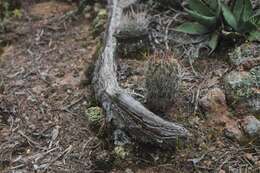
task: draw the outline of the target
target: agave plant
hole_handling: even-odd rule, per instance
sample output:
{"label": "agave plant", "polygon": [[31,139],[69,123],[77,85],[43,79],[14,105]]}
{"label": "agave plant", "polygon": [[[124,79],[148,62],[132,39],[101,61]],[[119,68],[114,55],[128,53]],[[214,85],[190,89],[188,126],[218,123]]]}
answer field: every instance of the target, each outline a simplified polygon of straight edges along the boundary
{"label": "agave plant", "polygon": [[221,4],[220,0],[210,0],[206,1],[198,0],[188,0],[187,5],[187,7],[185,7],[185,11],[196,21],[194,22],[188,22],[184,23],[176,28],[176,31],[182,32],[194,35],[205,35],[209,37],[209,42],[208,40],[207,45],[211,48],[212,52],[217,46],[219,35],[220,29],[219,29],[221,21]]}
{"label": "agave plant", "polygon": [[224,17],[226,23],[227,23],[230,30],[238,33],[243,36],[245,36],[248,40],[253,41],[259,41],[260,39],[260,32],[258,31],[260,27],[260,11],[254,13],[251,1],[249,0],[236,0],[232,6],[232,11],[226,4],[222,3],[223,18]]}
{"label": "agave plant", "polygon": [[260,15],[260,11],[256,12],[253,11],[253,8],[250,0],[236,0],[230,7],[220,0],[210,0],[206,1],[202,0],[187,0],[187,7],[185,7],[185,11],[196,21],[194,22],[186,22],[179,26],[174,30],[194,35],[205,35],[209,38],[207,44],[211,49],[211,53],[217,48],[219,38],[222,33],[227,33],[226,31],[238,34],[247,38],[251,41],[259,40],[260,34],[258,30],[260,21],[259,17]]}

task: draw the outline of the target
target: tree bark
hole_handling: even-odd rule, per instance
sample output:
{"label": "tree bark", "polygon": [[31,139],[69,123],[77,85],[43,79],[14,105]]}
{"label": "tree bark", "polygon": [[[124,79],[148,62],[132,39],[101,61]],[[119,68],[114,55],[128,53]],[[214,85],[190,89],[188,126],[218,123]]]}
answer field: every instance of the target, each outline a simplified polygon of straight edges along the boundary
{"label": "tree bark", "polygon": [[106,31],[103,50],[97,61],[92,82],[94,87],[95,95],[97,99],[101,104],[106,113],[106,117],[107,123],[110,123],[116,129],[124,132],[133,139],[139,142],[150,143],[160,145],[174,145],[177,139],[182,138],[187,138],[191,134],[182,125],[167,121],[156,115],[147,109],[139,102],[127,94],[119,85],[117,81],[117,69],[115,53],[117,45],[117,41],[114,35],[119,24],[123,11],[119,0],[108,0],[109,17],[108,26]]}

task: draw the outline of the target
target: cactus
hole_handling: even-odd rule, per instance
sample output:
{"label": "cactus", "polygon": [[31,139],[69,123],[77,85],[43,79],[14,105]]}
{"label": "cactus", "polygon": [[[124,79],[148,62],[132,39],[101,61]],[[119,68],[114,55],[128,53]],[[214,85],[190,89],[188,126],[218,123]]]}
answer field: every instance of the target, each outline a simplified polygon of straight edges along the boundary
{"label": "cactus", "polygon": [[127,56],[132,56],[130,55],[138,56],[138,53],[142,52],[147,50],[149,46],[148,29],[149,23],[150,21],[146,11],[142,11],[138,10],[137,12],[133,11],[128,13],[123,16],[122,17],[121,21],[122,21],[117,29],[115,36],[116,37],[119,44],[117,50],[120,55]]}
{"label": "cactus", "polygon": [[147,98],[146,96],[147,104],[148,106],[155,111],[162,111],[160,112],[166,111],[167,108],[173,104],[175,100],[178,93],[181,80],[181,69],[176,59],[173,58],[172,53],[154,53],[150,58],[146,70],[146,75],[145,73],[146,80]]}

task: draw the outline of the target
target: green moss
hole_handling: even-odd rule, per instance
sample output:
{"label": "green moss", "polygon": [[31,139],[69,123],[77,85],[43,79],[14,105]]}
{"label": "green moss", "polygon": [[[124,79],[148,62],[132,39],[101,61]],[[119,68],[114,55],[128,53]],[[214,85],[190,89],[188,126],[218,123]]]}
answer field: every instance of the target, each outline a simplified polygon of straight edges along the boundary
{"label": "green moss", "polygon": [[88,108],[85,112],[85,113],[88,119],[90,125],[95,127],[101,125],[103,118],[104,120],[104,115],[102,109],[99,107],[92,107]]}
{"label": "green moss", "polygon": [[117,146],[113,149],[115,150],[113,151],[115,155],[116,160],[126,159],[130,154],[130,149],[125,146]]}
{"label": "green moss", "polygon": [[106,10],[104,9],[100,9],[96,16],[91,25],[91,32],[94,37],[98,35],[105,30],[105,26],[107,19],[108,15]]}

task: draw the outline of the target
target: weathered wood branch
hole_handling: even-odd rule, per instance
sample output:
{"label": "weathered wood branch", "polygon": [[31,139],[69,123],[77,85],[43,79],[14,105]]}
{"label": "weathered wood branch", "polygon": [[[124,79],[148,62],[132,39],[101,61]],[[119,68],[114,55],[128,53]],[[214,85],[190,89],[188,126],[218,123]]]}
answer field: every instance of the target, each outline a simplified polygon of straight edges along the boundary
{"label": "weathered wood branch", "polygon": [[160,145],[174,145],[177,138],[187,138],[190,134],[182,125],[164,120],[147,109],[139,102],[127,94],[118,84],[117,79],[115,53],[117,44],[117,40],[114,36],[116,30],[119,25],[123,10],[120,5],[120,0],[108,0],[109,16],[109,21],[103,50],[96,64],[93,81],[94,88],[96,97],[100,102],[106,113],[107,121],[113,125],[117,129],[123,130],[126,134],[140,142],[147,142]]}

